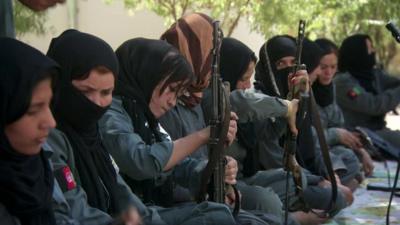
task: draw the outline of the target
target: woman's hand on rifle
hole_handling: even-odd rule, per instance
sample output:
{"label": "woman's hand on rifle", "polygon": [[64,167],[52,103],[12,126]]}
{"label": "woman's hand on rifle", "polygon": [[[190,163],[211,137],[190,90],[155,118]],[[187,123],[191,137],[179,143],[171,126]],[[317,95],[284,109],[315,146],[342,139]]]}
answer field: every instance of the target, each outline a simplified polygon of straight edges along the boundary
{"label": "woman's hand on rifle", "polygon": [[112,223],[110,224],[115,225],[141,225],[142,223],[141,217],[140,216],[136,208],[134,207],[129,207],[126,211],[122,212],[122,214]]}
{"label": "woman's hand on rifle", "polygon": [[359,138],[351,132],[345,129],[341,128],[336,128],[337,133],[339,138],[340,143],[352,149],[356,150],[362,147],[362,144]]}
{"label": "woman's hand on rifle", "polygon": [[[230,207],[234,207],[235,203],[236,197],[235,193],[232,187],[233,186],[229,186],[229,187],[226,193],[225,198],[225,204],[229,205]],[[242,196],[241,195],[240,191],[239,192],[238,191],[239,195],[240,200]]]}
{"label": "woman's hand on rifle", "polygon": [[232,185],[236,184],[237,181],[236,178],[238,170],[237,162],[234,158],[230,156],[226,156],[227,164],[226,162],[225,169],[225,183]]}
{"label": "woman's hand on rifle", "polygon": [[288,108],[288,110],[286,116],[291,132],[296,135],[298,134],[298,131],[296,125],[296,115],[298,110],[298,106],[299,100],[297,99],[292,99],[291,101],[285,100],[284,101],[286,104]]}
{"label": "woman's hand on rifle", "polygon": [[[237,183],[237,182],[236,178],[238,169],[237,162],[233,157],[229,156],[225,156],[225,157],[227,161],[225,168],[225,183],[228,184],[225,196],[225,203],[233,207],[235,203],[236,196],[234,191],[231,185],[233,185]],[[241,198],[240,191],[239,193],[239,198]]]}
{"label": "woman's hand on rifle", "polygon": [[365,174],[366,177],[371,176],[374,170],[374,166],[373,161],[371,157],[367,151],[364,148],[360,148],[359,151],[361,155],[361,159],[363,170]]}
{"label": "woman's hand on rifle", "polygon": [[237,123],[238,117],[235,112],[231,112],[230,116],[231,116],[229,125],[229,129],[227,135],[227,141],[226,145],[228,145],[228,146],[232,144],[236,137],[237,129]]}
{"label": "woman's hand on rifle", "polygon": [[295,73],[297,74],[289,74],[288,80],[288,84],[289,90],[290,92],[294,86],[294,92],[295,90],[294,96],[299,96],[297,95],[301,92],[307,92],[311,89],[310,88],[309,76],[306,70],[299,70]]}

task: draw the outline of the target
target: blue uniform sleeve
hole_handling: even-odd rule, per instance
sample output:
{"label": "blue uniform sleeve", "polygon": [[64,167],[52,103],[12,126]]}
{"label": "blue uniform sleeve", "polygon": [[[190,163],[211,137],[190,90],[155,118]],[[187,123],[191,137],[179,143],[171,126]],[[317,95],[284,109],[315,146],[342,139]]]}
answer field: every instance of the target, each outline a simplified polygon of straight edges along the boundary
{"label": "blue uniform sleeve", "polygon": [[133,179],[138,180],[148,179],[156,177],[162,174],[164,168],[172,154],[173,148],[173,142],[165,138],[164,141],[155,143],[151,145],[147,145],[135,131],[129,116],[123,108],[121,102],[118,100],[114,99],[111,107],[100,120],[99,125],[103,142],[106,148],[115,160],[121,171]]}
{"label": "blue uniform sleeve", "polygon": [[[75,170],[72,148],[65,136],[59,131],[54,130],[49,134],[48,143],[54,152],[51,159],[57,180],[56,181],[53,196],[53,207],[57,223],[57,224],[74,225],[82,224],[87,225],[104,225],[109,224],[114,220],[107,213],[88,205],[86,193],[80,185],[78,175]],[[66,173],[61,173],[65,176],[57,176],[57,171],[62,170],[67,171]],[[60,182],[66,185],[63,190],[60,186]],[[66,179],[69,183],[66,184]]]}

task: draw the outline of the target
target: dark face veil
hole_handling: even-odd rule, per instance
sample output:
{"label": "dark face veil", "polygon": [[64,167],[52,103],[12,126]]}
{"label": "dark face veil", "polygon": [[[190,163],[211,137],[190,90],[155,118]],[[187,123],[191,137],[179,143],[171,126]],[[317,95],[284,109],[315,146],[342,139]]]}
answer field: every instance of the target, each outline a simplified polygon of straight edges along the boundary
{"label": "dark face veil", "polygon": [[[267,41],[260,49],[259,56],[259,61],[256,66],[255,84],[255,88],[261,90],[266,94],[272,96],[279,96],[283,98],[286,98],[288,91],[288,76],[292,68],[288,67],[283,69],[277,69],[276,64],[277,61],[284,57],[291,56],[295,57],[296,49],[296,45],[295,40],[293,37],[286,35],[279,35],[281,36],[276,36]],[[276,86],[274,83],[275,80]]]}
{"label": "dark face veil", "polygon": [[116,172],[112,164],[108,151],[103,147],[99,133],[97,123],[101,116],[106,112],[107,108],[101,107],[91,101],[71,84],[73,79],[84,79],[91,70],[99,66],[107,68],[115,77],[118,73],[118,64],[117,59],[111,47],[104,41],[92,35],[74,30],[67,30],[58,37],[53,39],[51,43],[47,54],[61,65],[61,75],[59,84],[60,90],[58,98],[53,111],[57,121],[57,128],[65,133],[73,148],[76,166],[80,178],[81,184],[87,195],[89,205],[99,209],[112,215],[123,210],[118,208]]}
{"label": "dark face veil", "polygon": [[344,72],[349,72],[360,84],[366,91],[371,93],[375,95],[378,92],[372,83],[376,80],[373,69],[376,63],[375,52],[368,53],[368,49],[366,41],[369,40],[372,44],[371,38],[367,35],[361,34],[357,34],[346,38],[343,42],[339,50],[339,59],[338,63],[339,71]]}

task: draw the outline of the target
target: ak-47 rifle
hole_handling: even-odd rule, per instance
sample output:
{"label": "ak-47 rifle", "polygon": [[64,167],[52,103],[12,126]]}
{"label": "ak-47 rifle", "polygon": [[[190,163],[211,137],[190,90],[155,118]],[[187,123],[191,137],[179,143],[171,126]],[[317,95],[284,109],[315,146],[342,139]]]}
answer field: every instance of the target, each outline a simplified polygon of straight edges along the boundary
{"label": "ak-47 rifle", "polygon": [[[337,187],[336,178],[333,169],[329,153],[329,148],[323,130],[319,113],[312,89],[310,84],[310,92],[302,92],[301,86],[307,84],[303,84],[301,80],[299,85],[292,85],[288,95],[288,100],[295,98],[299,99],[299,105],[296,120],[296,127],[301,127],[301,124],[308,112],[311,116],[312,125],[315,127],[321,149],[322,155],[332,187],[332,191],[330,203],[330,207],[326,209],[324,214],[315,213],[322,217],[328,217],[330,210],[334,208],[337,196]],[[301,184],[301,168],[298,164],[296,158],[297,135],[292,132],[288,127],[285,139],[284,149],[285,147],[284,160],[284,165],[286,170],[292,172],[295,185],[296,185],[296,193],[301,200],[303,199],[302,194],[303,192]],[[297,71],[306,69],[305,65],[301,63],[301,55],[305,30],[305,21],[300,20],[299,25],[299,31],[297,41],[296,40],[297,47],[295,59],[295,64],[293,68],[292,74],[295,75]],[[288,210],[288,184],[289,174],[286,181],[287,187],[286,185],[285,220],[285,224],[287,224]],[[305,209],[309,211],[313,209]]]}
{"label": "ak-47 rifle", "polygon": [[[283,162],[284,168],[287,173],[286,180],[285,209],[285,225],[287,225],[288,221],[289,203],[289,181],[290,173],[292,173],[293,178],[296,189],[296,195],[301,197],[303,191],[302,182],[302,177],[301,168],[298,163],[296,159],[297,134],[292,132],[288,124],[284,144],[284,153]],[[305,68],[305,66],[300,64],[301,62],[302,45],[304,37],[305,29],[305,23],[304,19],[299,21],[298,36],[296,42],[297,47],[296,51],[295,60],[295,64],[293,67],[292,74],[294,75],[300,70]],[[289,101],[295,98],[299,98],[299,105],[296,122],[296,126],[298,127],[297,122],[303,118],[306,107],[305,103],[308,102],[302,99],[306,93],[300,93],[299,86],[292,85],[289,91],[287,98]]]}
{"label": "ak-47 rifle", "polygon": [[[221,203],[225,202],[226,189],[228,188],[225,184],[225,169],[226,161],[224,152],[230,119],[230,109],[229,94],[230,92],[229,83],[225,84],[223,83],[219,73],[220,53],[220,47],[222,42],[223,36],[222,32],[219,27],[219,21],[213,21],[213,47],[212,51],[213,57],[212,63],[211,88],[212,108],[210,120],[209,161],[202,174],[200,190],[198,198],[198,202],[201,202],[207,199],[207,194],[211,201]],[[233,214],[236,216],[240,208],[240,199],[239,194],[235,186],[232,186],[235,194],[235,206]],[[212,180],[211,185],[210,180]]]}

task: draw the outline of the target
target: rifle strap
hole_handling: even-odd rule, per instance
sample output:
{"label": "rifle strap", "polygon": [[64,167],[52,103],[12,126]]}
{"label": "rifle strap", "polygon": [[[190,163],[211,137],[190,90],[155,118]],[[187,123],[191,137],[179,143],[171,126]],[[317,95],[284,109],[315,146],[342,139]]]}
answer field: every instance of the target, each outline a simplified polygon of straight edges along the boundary
{"label": "rifle strap", "polygon": [[325,135],[323,130],[322,125],[317,106],[312,89],[311,88],[310,93],[311,100],[310,104],[312,116],[312,122],[314,127],[315,127],[320,145],[323,158],[324,162],[326,166],[329,178],[332,185],[332,192],[330,205],[330,209],[326,209],[325,212],[328,216],[329,215],[329,211],[334,209],[336,202],[338,190],[337,188],[337,184],[329,152],[329,147],[326,141]]}

